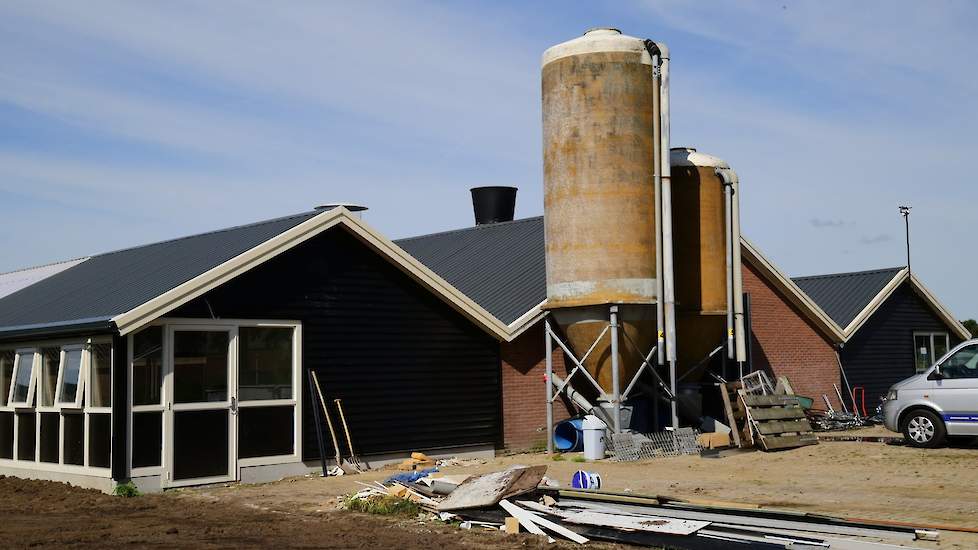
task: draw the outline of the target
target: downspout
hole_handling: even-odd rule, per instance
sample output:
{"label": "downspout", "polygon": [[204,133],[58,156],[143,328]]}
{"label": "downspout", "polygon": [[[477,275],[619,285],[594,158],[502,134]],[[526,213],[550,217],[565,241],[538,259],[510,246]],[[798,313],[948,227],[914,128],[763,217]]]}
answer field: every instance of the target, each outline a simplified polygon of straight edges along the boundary
{"label": "downspout", "polygon": [[741,376],[743,375],[744,364],[747,359],[747,344],[745,338],[743,288],[743,276],[741,252],[741,239],[739,193],[739,178],[735,172],[731,170],[733,176],[732,187],[733,195],[732,199],[733,243],[733,251],[734,315],[736,346],[736,361],[738,362]]}

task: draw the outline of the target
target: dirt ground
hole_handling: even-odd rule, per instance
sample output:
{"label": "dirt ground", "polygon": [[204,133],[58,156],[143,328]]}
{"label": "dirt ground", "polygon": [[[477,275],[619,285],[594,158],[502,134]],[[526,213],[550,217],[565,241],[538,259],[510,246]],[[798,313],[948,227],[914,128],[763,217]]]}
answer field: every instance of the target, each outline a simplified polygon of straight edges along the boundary
{"label": "dirt ground", "polygon": [[[328,479],[312,476],[256,485],[231,484],[123,499],[55,483],[0,479],[0,548],[39,547],[101,547],[112,546],[206,548],[287,547],[376,548],[543,548],[547,545],[533,537],[462,530],[438,523],[355,514],[336,510],[338,496],[358,490],[357,481],[382,480],[393,472],[388,470]],[[475,473],[496,470],[511,464],[548,464],[548,477],[567,484],[574,471],[582,468],[601,473],[605,489],[646,494],[719,499],[856,518],[871,518],[978,528],[978,445],[968,443],[935,450],[919,450],[900,445],[860,442],[824,442],[816,446],[776,453],[751,452],[717,459],[694,457],[668,458],[639,463],[578,463],[571,454],[557,462],[541,454],[512,455],[481,464],[443,468],[446,473]],[[978,535],[944,531],[940,543],[916,542],[918,548],[978,549]]]}

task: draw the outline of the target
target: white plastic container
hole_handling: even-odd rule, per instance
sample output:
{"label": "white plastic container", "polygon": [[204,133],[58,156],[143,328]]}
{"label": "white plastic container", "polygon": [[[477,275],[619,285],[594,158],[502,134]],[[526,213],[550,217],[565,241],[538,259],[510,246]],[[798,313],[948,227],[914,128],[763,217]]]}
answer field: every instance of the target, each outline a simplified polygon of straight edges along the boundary
{"label": "white plastic container", "polygon": [[600,460],[605,458],[605,453],[606,441],[605,441],[607,426],[597,417],[593,415],[588,415],[583,418],[582,427],[584,443],[584,458],[588,460]]}

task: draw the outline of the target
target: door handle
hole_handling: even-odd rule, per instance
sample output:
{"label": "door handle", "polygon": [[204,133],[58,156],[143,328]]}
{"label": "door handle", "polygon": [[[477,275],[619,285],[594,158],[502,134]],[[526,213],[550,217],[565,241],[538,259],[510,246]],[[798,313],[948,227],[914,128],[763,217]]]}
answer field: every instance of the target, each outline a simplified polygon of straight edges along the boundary
{"label": "door handle", "polygon": [[238,410],[238,406],[236,397],[231,397],[230,411],[231,413],[236,415]]}

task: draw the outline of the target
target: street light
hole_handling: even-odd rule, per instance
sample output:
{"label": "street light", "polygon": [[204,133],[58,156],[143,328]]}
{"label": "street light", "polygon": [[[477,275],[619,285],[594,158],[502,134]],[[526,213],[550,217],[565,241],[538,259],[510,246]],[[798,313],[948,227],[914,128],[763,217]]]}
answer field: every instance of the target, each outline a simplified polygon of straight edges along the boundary
{"label": "street light", "polygon": [[912,207],[910,206],[902,205],[898,207],[900,214],[904,217],[905,223],[906,242],[908,275],[911,275],[910,247],[909,224],[909,218]]}

